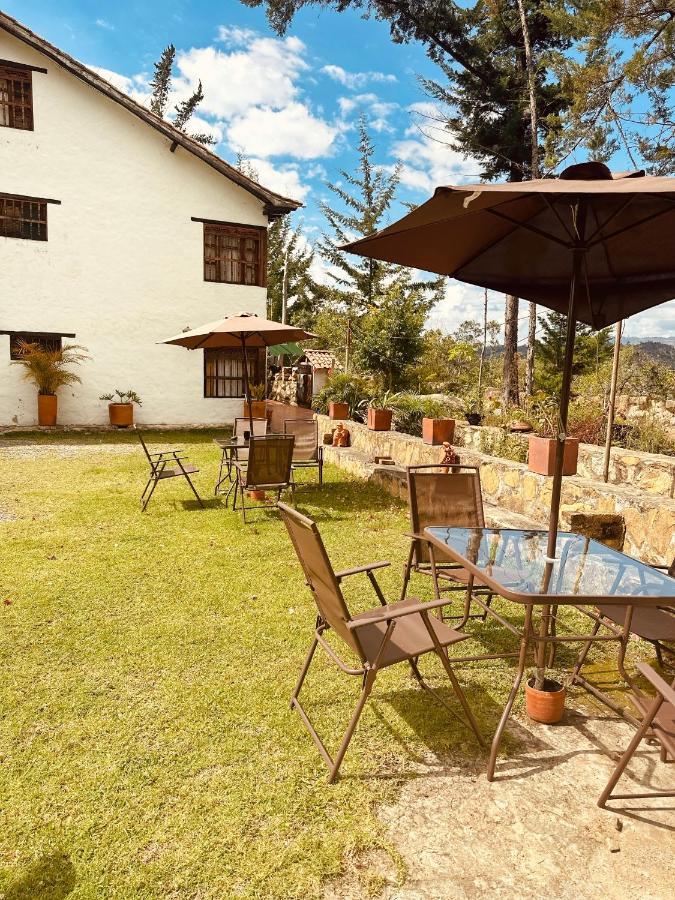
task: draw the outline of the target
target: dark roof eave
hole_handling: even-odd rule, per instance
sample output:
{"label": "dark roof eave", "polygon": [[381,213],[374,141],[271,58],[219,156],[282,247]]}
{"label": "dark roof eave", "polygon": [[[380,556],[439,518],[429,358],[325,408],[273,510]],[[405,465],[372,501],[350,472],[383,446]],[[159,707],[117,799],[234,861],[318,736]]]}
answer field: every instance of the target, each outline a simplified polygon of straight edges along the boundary
{"label": "dark roof eave", "polygon": [[138,103],[81,63],[35,34],[15,19],[0,10],[0,27],[7,32],[49,58],[85,83],[104,94],[161,133],[170,141],[182,147],[265,203],[265,213],[271,219],[278,218],[301,207],[302,203],[270,191],[251,179],[191,138]]}

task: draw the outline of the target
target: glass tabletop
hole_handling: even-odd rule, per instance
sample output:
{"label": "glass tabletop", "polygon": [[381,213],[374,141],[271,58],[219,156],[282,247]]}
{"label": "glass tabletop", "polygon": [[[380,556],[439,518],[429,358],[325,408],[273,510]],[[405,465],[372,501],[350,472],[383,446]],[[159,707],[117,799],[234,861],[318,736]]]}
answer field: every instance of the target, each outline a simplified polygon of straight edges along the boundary
{"label": "glass tabletop", "polygon": [[675,606],[675,580],[644,563],[592,539],[571,532],[557,532],[556,561],[548,562],[546,553],[548,536],[546,531],[485,528],[466,528],[431,526],[425,529],[425,534],[435,546],[446,551],[452,559],[463,564],[485,583],[503,596],[521,602],[531,602],[536,598],[546,598],[546,602],[576,603],[584,601],[593,602],[625,603],[627,598],[636,598],[636,605],[656,605],[655,600]]}
{"label": "glass tabletop", "polygon": [[243,435],[237,436],[234,435],[227,438],[214,438],[213,443],[224,450],[242,448],[247,447],[249,442],[244,439]]}

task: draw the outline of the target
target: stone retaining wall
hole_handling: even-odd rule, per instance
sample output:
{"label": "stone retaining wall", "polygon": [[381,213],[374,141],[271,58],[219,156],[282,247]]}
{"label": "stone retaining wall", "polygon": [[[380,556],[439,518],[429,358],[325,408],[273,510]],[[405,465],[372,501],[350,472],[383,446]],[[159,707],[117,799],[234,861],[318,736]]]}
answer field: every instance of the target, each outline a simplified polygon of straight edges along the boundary
{"label": "stone retaining wall", "polygon": [[[625,517],[627,531],[626,551],[651,562],[670,562],[675,556],[675,500],[670,496],[671,484],[664,493],[647,492],[635,482],[627,485],[606,484],[581,476],[564,478],[561,505],[561,520],[563,527],[569,527],[570,514],[577,512],[620,513]],[[459,445],[462,462],[480,466],[484,502],[527,516],[545,526],[550,508],[552,479],[530,472],[524,464],[485,455],[465,445]],[[421,439],[396,432],[372,432],[359,423],[348,422],[352,438],[352,451],[331,451],[331,460],[356,474],[358,454],[367,460],[379,456],[390,456],[401,466],[440,462],[442,455],[441,447],[425,445]],[[325,416],[318,416],[320,437],[336,424]],[[645,467],[646,479],[651,462],[648,454],[640,454],[639,463]],[[468,426],[459,426],[458,433]],[[633,463],[623,463],[629,468]]]}

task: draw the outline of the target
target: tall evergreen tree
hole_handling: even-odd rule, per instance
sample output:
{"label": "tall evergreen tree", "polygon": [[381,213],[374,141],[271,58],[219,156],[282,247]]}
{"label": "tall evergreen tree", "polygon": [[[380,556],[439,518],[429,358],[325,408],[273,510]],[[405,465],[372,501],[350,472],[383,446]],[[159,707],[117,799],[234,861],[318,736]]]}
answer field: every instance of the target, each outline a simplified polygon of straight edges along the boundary
{"label": "tall evergreen tree", "polygon": [[311,327],[315,312],[316,302],[315,295],[316,287],[311,274],[311,269],[314,258],[314,250],[304,241],[301,229],[292,229],[290,216],[284,216],[273,223],[268,230],[268,276],[267,280],[268,318],[277,321],[284,321],[284,306],[286,311],[285,321],[305,327]]}
{"label": "tall evergreen tree", "polygon": [[[564,314],[552,311],[539,318],[541,337],[536,341],[540,362],[537,374],[537,386],[547,393],[558,397],[560,392],[565,353],[567,318]],[[613,344],[611,329],[605,329],[595,332],[588,326],[578,323],[576,331],[574,363],[573,364],[573,376],[585,375],[597,369],[612,356]]]}
{"label": "tall evergreen tree", "polygon": [[[154,74],[150,84],[152,91],[150,102],[150,110],[158,116],[164,119],[172,84],[172,74],[176,51],[174,45],[170,44],[163,50],[159,59],[154,65]],[[216,143],[216,139],[206,133],[190,133],[186,131],[186,126],[204,97],[201,80],[197,89],[188,97],[175,106],[175,114],[172,124],[181,131],[200,143],[206,145],[212,145]]]}
{"label": "tall evergreen tree", "polygon": [[340,175],[348,187],[328,183],[327,187],[344,204],[341,210],[323,203],[321,208],[332,233],[323,235],[317,244],[318,251],[329,268],[328,274],[333,284],[319,290],[323,302],[346,315],[345,355],[346,369],[350,367],[354,333],[367,313],[379,309],[385,297],[395,295],[395,285],[400,286],[403,299],[412,291],[428,297],[432,304],[439,298],[442,287],[442,278],[431,282],[413,283],[407,270],[397,266],[344,253],[339,246],[357,237],[369,236],[378,230],[394,199],[399,180],[398,169],[389,174],[373,163],[375,149],[369,135],[365,117],[359,120],[358,164],[354,172],[341,171]]}

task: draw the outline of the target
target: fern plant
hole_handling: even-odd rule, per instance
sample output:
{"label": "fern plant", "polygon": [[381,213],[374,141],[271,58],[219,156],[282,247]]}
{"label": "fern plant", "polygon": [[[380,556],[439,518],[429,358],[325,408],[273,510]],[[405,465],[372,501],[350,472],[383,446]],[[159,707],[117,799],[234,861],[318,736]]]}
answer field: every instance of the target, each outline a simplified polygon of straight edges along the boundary
{"label": "fern plant", "polygon": [[90,358],[85,347],[75,344],[66,344],[56,350],[46,350],[37,343],[19,341],[18,349],[20,357],[12,363],[24,367],[23,379],[34,382],[40,395],[56,395],[57,390],[61,387],[81,382],[81,378],[69,369],[70,366],[77,365]]}

